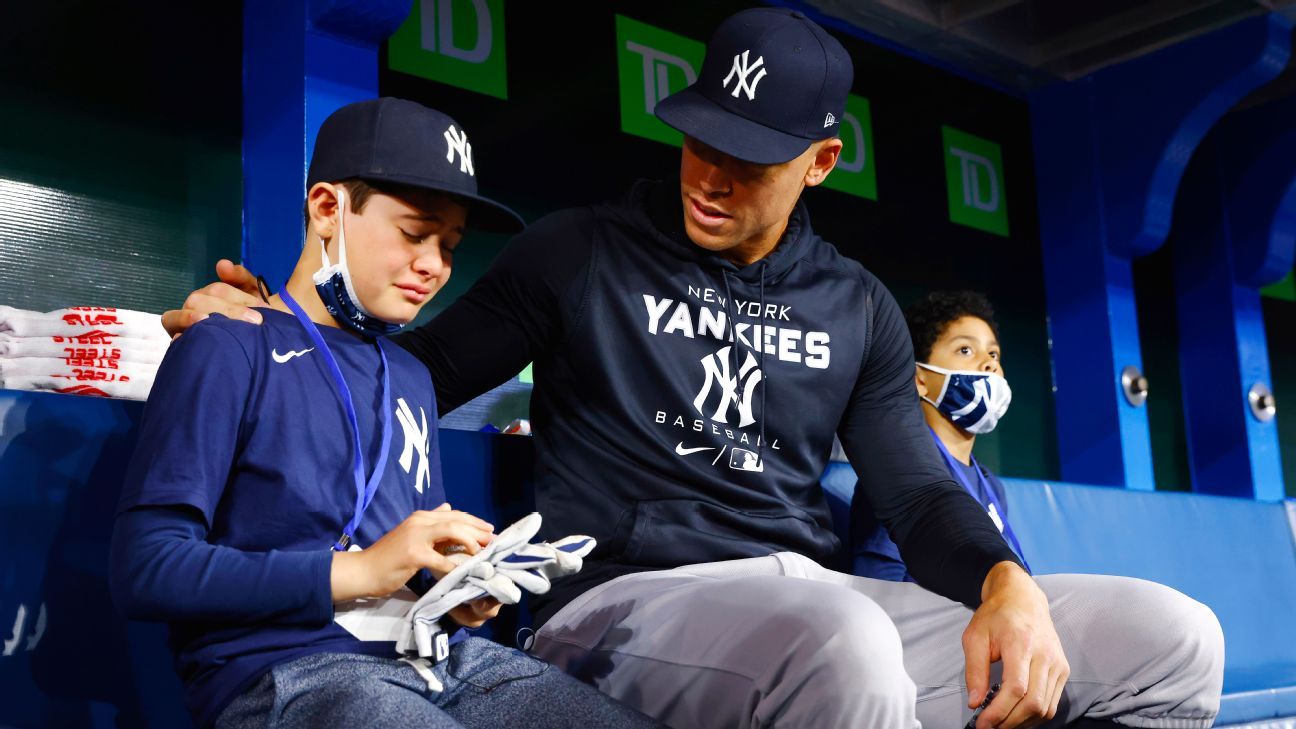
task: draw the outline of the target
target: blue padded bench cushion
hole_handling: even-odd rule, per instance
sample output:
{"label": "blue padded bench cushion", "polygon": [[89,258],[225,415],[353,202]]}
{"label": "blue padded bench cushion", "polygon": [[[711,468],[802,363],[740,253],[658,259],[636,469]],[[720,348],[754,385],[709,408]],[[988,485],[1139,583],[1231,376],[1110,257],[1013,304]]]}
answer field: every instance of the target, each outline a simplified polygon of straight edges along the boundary
{"label": "blue padded bench cushion", "polygon": [[1218,724],[1296,715],[1296,545],[1287,505],[1196,494],[1153,492],[1005,479],[1011,523],[1034,569],[1039,573],[1082,572],[1134,576],[1166,584],[1212,607],[1220,621],[1226,637],[1225,698]]}
{"label": "blue padded bench cushion", "polygon": [[1226,693],[1221,700],[1221,710],[1215,724],[1218,728],[1231,727],[1254,727],[1258,729],[1296,729],[1296,687],[1289,687],[1232,693]]}

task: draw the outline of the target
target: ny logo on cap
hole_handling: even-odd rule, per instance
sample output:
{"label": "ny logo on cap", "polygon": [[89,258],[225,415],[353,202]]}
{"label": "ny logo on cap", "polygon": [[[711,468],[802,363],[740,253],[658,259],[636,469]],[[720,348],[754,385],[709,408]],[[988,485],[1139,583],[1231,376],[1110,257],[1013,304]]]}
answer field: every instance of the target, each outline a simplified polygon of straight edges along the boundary
{"label": "ny logo on cap", "polygon": [[[737,75],[737,81],[732,92],[733,97],[738,98],[740,91],[745,92],[749,100],[754,100],[757,86],[762,79],[767,75],[767,70],[763,68],[763,56],[758,57],[754,64],[749,65],[749,49],[734,56],[733,65],[729,73],[722,81],[722,88],[727,88],[730,80]],[[749,74],[759,69],[755,77],[748,81]]]}
{"label": "ny logo on cap", "polygon": [[466,133],[459,132],[453,124],[443,133],[448,146],[447,153],[447,162],[453,163],[457,152],[460,160],[460,171],[475,177],[471,155],[472,147],[468,142]]}

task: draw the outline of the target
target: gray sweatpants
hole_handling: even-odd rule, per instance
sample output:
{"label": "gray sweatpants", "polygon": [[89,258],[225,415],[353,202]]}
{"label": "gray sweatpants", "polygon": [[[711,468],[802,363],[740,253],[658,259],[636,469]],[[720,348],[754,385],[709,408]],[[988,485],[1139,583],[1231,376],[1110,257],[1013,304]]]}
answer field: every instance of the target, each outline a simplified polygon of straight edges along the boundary
{"label": "gray sweatpants", "polygon": [[[961,637],[973,613],[966,607],[910,583],[887,582],[833,572],[798,554],[780,553],[766,557],[707,564],[625,576],[591,589],[558,612],[538,633],[535,653],[614,697],[674,727],[839,727],[956,729],[969,719]],[[1219,710],[1225,645],[1219,623],[1209,608],[1166,586],[1131,578],[1085,575],[1037,576],[1072,671],[1053,727],[1086,716],[1138,727],[1209,727]],[[992,681],[999,680],[999,664],[993,666]]]}

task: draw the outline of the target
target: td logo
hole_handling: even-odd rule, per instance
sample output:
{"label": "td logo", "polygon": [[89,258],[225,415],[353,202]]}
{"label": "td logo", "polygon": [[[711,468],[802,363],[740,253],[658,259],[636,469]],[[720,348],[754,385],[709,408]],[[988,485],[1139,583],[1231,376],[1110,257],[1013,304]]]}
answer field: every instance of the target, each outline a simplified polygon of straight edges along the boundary
{"label": "td logo", "polygon": [[388,40],[388,66],[394,70],[507,100],[507,69],[506,65],[503,0],[415,0],[409,18]]}
{"label": "td logo", "polygon": [[677,146],[682,146],[682,135],[656,118],[653,113],[657,102],[695,82],[705,53],[705,44],[623,16],[618,14],[615,21],[622,132]]}
{"label": "td logo", "polygon": [[1001,154],[998,144],[944,125],[942,129],[944,147],[949,209],[951,221],[1006,237],[1009,233]]}

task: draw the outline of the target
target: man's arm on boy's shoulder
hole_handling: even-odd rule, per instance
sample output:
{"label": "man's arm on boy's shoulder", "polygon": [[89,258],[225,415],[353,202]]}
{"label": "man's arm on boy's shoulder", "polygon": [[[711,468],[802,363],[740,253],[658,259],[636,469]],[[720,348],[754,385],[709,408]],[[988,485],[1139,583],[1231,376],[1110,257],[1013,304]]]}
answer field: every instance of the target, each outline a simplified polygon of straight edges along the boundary
{"label": "man's arm on boy's shoulder", "polygon": [[436,392],[438,410],[442,415],[511,378],[557,343],[577,322],[593,244],[592,216],[588,210],[574,209],[552,214],[528,227],[505,247],[485,274],[466,293],[428,323],[412,331],[391,338],[424,362],[431,372]]}

